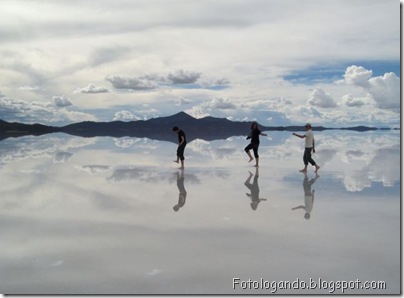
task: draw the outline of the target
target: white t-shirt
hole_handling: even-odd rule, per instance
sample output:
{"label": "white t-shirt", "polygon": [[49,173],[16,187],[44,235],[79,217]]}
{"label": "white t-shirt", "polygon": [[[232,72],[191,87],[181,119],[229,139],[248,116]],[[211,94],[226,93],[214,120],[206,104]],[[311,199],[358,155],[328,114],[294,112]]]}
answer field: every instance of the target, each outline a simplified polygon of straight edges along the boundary
{"label": "white t-shirt", "polygon": [[311,212],[313,208],[314,199],[314,195],[312,193],[309,195],[305,195],[305,210],[307,213],[311,213]]}
{"label": "white t-shirt", "polygon": [[308,148],[313,148],[314,146],[314,136],[312,131],[311,129],[307,131],[305,135],[306,135],[305,142],[305,147]]}

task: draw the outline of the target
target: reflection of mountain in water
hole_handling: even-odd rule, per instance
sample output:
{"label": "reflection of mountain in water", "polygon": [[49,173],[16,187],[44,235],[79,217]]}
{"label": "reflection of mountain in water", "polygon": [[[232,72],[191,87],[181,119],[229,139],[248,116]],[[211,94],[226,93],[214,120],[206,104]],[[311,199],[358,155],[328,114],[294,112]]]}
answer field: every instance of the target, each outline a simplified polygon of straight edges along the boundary
{"label": "reflection of mountain in water", "polygon": [[[72,167],[81,172],[104,177],[110,182],[130,182],[135,180],[150,183],[161,181],[177,183],[170,170],[164,171],[161,165],[173,166],[170,154],[177,148],[172,144],[145,139],[135,139],[131,140],[107,138],[83,138],[57,133],[38,137],[28,136],[17,138],[8,138],[0,142],[0,168],[5,168],[9,165],[13,172],[36,173],[54,165],[59,169]],[[387,133],[383,132],[358,133],[334,131],[315,134],[317,142],[316,159],[322,167],[323,171],[338,178],[349,192],[360,192],[373,187],[374,183],[378,183],[385,187],[397,187],[400,183],[400,138],[398,132]],[[192,175],[194,171],[211,179],[229,179],[233,172],[233,167],[237,161],[245,162],[242,150],[246,142],[245,137],[236,137],[225,140],[209,142],[201,140],[192,141],[187,149],[192,159],[194,169],[185,173],[188,185],[194,182]],[[279,172],[280,175],[296,171],[296,163],[300,162],[302,144],[288,132],[271,133],[271,139],[262,139],[262,158],[271,170],[280,167],[286,170]],[[123,146],[116,144],[116,140],[122,140],[126,143],[133,142],[133,146]],[[146,156],[150,162],[137,163]],[[48,162],[47,166],[38,164]],[[13,163],[19,163],[14,168]]]}
{"label": "reflection of mountain in water", "polygon": [[[232,136],[246,135],[249,130],[251,122],[243,122],[233,121],[223,118],[208,117],[197,119],[183,112],[167,117],[160,117],[147,120],[143,120],[126,122],[119,121],[107,122],[91,122],[87,121],[68,125],[63,127],[56,127],[37,124],[32,125],[17,123],[10,123],[0,120],[0,140],[9,137],[13,137],[25,135],[40,135],[48,133],[61,132],[77,136],[88,137],[103,136],[120,137],[131,136],[129,137],[147,138],[175,142],[176,139],[171,132],[172,126],[177,126],[183,129],[187,134],[187,139],[191,141],[197,138],[207,140],[225,139]],[[261,130],[268,131],[298,131],[304,128],[301,126],[264,126],[260,125]],[[361,126],[356,127],[340,128],[341,129],[360,131],[375,130],[376,128]],[[314,130],[323,130],[332,128],[319,127],[315,127]]]}

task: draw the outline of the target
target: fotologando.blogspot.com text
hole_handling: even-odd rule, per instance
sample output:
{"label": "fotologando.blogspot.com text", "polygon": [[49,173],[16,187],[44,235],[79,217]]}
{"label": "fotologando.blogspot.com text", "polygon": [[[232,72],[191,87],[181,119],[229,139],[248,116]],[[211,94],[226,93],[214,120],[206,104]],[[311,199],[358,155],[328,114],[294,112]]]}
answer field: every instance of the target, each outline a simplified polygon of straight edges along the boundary
{"label": "fotologando.blogspot.com text", "polygon": [[349,290],[387,290],[387,283],[384,281],[362,281],[358,279],[349,281],[347,280],[330,281],[322,279],[323,278],[305,280],[297,278],[292,281],[272,281],[261,278],[258,280],[251,280],[253,279],[243,280],[237,277],[232,279],[232,286],[233,290],[267,290],[271,293],[280,293],[287,290],[294,290],[298,291],[305,290],[324,290],[330,293],[342,294]]}

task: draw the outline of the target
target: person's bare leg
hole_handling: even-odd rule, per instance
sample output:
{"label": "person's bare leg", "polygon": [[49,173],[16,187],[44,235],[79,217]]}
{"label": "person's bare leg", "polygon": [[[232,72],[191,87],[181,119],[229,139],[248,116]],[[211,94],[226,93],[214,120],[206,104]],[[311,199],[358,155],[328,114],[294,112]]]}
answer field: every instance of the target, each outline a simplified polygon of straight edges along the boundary
{"label": "person's bare leg", "polygon": [[181,165],[180,169],[184,169],[184,160],[181,160]]}
{"label": "person's bare leg", "polygon": [[316,164],[315,163],[316,170],[313,172],[317,173],[320,168],[320,166],[319,166]]}
{"label": "person's bare leg", "polygon": [[248,151],[246,152],[250,159],[249,160],[250,163],[253,159],[253,158],[250,152]]}
{"label": "person's bare leg", "polygon": [[256,158],[256,162],[255,167],[257,167],[258,169],[259,165],[259,158]]}
{"label": "person's bare leg", "polygon": [[301,170],[299,171],[303,173],[307,173],[307,165],[305,165],[305,167]]}

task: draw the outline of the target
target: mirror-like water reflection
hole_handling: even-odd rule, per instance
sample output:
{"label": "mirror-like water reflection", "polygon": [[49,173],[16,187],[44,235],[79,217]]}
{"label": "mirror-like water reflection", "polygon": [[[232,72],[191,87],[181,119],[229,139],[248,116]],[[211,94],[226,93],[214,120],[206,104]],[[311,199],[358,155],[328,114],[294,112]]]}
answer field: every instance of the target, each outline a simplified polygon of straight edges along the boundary
{"label": "mirror-like water reflection", "polygon": [[[289,133],[277,132],[261,139],[259,170],[251,166],[243,149],[246,145],[245,138],[238,137],[212,142],[197,140],[188,144],[185,152],[186,168],[181,171],[173,161],[177,145],[172,143],[130,138],[80,138],[60,134],[3,140],[0,149],[0,164],[2,184],[0,188],[0,216],[3,244],[0,256],[0,292],[14,294],[239,294],[269,293],[275,289],[244,289],[232,279],[263,281],[344,281],[385,281],[386,289],[347,289],[345,293],[400,293],[400,132],[370,132],[364,133],[329,131],[316,133],[316,161],[322,166],[317,176],[312,169],[305,175],[297,171],[302,168],[303,143]],[[329,293],[324,289],[278,289],[276,293]]]}

